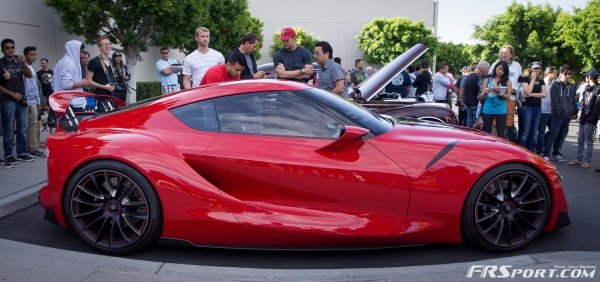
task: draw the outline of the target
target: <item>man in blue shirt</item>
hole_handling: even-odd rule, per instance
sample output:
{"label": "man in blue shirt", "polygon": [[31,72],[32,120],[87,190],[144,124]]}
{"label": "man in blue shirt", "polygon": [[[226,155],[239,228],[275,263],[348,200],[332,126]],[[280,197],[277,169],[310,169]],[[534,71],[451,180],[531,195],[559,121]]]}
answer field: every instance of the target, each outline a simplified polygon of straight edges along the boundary
{"label": "man in blue shirt", "polygon": [[331,92],[338,95],[344,96],[345,92],[344,81],[345,77],[340,65],[331,60],[333,52],[331,45],[327,42],[321,41],[315,44],[314,52],[315,60],[321,67],[318,71],[318,88]]}
{"label": "man in blue shirt", "polygon": [[180,90],[180,86],[178,82],[178,76],[174,71],[170,69],[170,64],[178,64],[177,60],[169,58],[169,50],[167,47],[163,47],[160,49],[161,55],[161,59],[156,62],[156,67],[159,77],[161,85],[161,91],[162,95],[178,91]]}

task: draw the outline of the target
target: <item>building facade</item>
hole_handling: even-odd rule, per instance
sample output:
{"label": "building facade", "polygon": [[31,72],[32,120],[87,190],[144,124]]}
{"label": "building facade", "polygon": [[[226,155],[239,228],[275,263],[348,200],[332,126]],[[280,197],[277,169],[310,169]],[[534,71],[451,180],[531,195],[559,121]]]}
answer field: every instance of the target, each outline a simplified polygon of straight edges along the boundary
{"label": "building facade", "polygon": [[[320,40],[328,41],[333,47],[335,56],[341,58],[343,67],[348,70],[353,67],[354,60],[363,56],[357,46],[357,36],[365,24],[378,17],[406,17],[415,21],[424,21],[425,25],[432,27],[434,23],[434,0],[418,1],[396,0],[332,0],[328,1],[314,0],[293,1],[289,0],[249,0],[250,13],[264,23],[263,29],[264,41],[261,51],[262,57],[258,63],[272,62],[268,54],[274,33],[287,26],[299,26]],[[37,46],[38,61],[34,66],[36,70],[40,69],[39,60],[44,57],[49,59],[51,69],[64,54],[64,43],[73,39],[82,39],[61,31],[59,18],[53,9],[46,7],[41,0],[22,0],[17,2],[8,0],[0,0],[1,9],[0,14],[0,37],[14,39],[19,55],[25,46]],[[158,77],[153,65],[160,57],[158,48],[152,48],[147,52],[142,54],[143,61],[138,62],[135,75],[131,81],[157,81]],[[89,46],[85,49],[94,57],[98,54],[97,46]],[[173,50],[172,57],[182,61],[185,55]],[[218,50],[224,52],[229,50]]]}

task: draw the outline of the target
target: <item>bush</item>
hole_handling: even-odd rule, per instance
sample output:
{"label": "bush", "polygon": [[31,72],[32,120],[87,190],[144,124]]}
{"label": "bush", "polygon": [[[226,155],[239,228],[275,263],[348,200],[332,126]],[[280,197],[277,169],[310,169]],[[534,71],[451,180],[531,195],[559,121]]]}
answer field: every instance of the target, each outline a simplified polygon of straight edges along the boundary
{"label": "bush", "polygon": [[422,21],[414,22],[407,18],[397,17],[395,18],[376,18],[364,26],[360,34],[357,36],[359,49],[364,53],[364,60],[373,64],[384,64],[389,62],[416,44],[421,43],[430,48],[423,58],[431,59],[437,48],[437,40],[433,35],[431,31]]}
{"label": "bush", "polygon": [[161,94],[161,89],[160,82],[158,81],[151,81],[147,82],[137,82],[136,87],[137,96],[136,101],[139,101],[158,96],[162,95]]}

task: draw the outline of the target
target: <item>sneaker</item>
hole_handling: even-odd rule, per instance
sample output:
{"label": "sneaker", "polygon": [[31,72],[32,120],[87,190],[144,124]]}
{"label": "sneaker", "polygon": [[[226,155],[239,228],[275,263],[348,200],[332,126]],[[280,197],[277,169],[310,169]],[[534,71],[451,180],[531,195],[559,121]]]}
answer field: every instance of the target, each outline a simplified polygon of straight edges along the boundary
{"label": "sneaker", "polygon": [[562,162],[566,162],[566,158],[565,160],[561,155],[556,155],[555,158],[557,161]]}
{"label": "sneaker", "polygon": [[583,168],[587,168],[585,169],[590,168],[591,168],[591,164],[589,163],[582,163],[580,167]]}
{"label": "sneaker", "polygon": [[10,164],[7,161],[3,160],[0,159],[0,168],[12,168],[15,166]]}
{"label": "sneaker", "polygon": [[22,161],[30,162],[33,161],[33,157],[28,154],[24,154],[22,155],[18,155],[17,158],[18,159]]}
{"label": "sneaker", "polygon": [[44,152],[38,150],[32,151],[28,154],[34,157],[35,158],[46,158],[46,154]]}
{"label": "sneaker", "polygon": [[582,164],[582,162],[578,160],[573,160],[575,161],[569,161],[568,164],[571,165],[581,166]]}
{"label": "sneaker", "polygon": [[11,155],[12,156],[8,157],[5,159],[7,163],[8,162],[11,165],[18,164],[19,162],[15,157]]}
{"label": "sneaker", "polygon": [[597,172],[600,172],[600,168],[597,168],[593,171]]}
{"label": "sneaker", "polygon": [[552,161],[549,159],[550,158],[546,156],[542,158],[545,159],[543,160],[550,162]]}

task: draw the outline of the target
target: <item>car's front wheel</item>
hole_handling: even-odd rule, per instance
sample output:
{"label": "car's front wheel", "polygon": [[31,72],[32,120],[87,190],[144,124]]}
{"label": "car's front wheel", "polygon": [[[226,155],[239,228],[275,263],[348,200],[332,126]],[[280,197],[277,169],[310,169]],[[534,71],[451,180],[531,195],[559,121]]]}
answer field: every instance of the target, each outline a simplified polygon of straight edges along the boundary
{"label": "car's front wheel", "polygon": [[525,246],[542,233],[550,214],[551,206],[551,198],[548,184],[540,173],[531,167],[521,164],[507,164],[495,168],[486,173],[482,178],[478,180],[470,192],[465,203],[461,221],[463,233],[467,240],[479,247],[496,252],[506,252],[513,251]]}
{"label": "car's front wheel", "polygon": [[79,169],[70,180],[64,195],[64,208],[67,220],[74,231],[91,247],[102,252],[113,255],[122,255],[136,252],[156,241],[161,232],[162,214],[158,198],[153,188],[146,178],[136,170],[125,164],[113,161],[97,161],[86,165]]}

